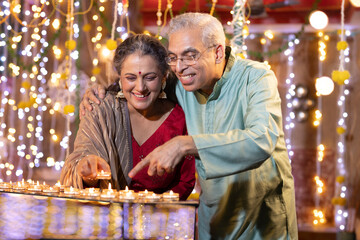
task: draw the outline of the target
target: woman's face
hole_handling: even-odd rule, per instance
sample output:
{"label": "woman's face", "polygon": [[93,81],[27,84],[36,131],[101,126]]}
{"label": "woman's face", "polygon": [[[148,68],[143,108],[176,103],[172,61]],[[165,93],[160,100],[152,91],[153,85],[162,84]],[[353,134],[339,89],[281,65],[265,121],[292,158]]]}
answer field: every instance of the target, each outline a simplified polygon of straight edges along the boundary
{"label": "woman's face", "polygon": [[131,107],[138,111],[146,111],[150,109],[158,97],[161,91],[162,80],[164,80],[164,76],[158,67],[158,63],[152,56],[148,55],[142,55],[138,52],[136,52],[126,57],[122,65],[120,79],[124,96],[127,99],[129,107]]}

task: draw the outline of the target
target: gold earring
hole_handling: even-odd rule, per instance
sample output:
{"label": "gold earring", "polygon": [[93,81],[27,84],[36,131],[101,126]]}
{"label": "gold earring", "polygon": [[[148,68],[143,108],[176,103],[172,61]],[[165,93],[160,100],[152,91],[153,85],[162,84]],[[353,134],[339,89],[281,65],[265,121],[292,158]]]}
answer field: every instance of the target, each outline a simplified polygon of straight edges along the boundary
{"label": "gold earring", "polygon": [[122,90],[121,80],[118,81],[120,89],[121,90],[117,93],[116,97],[119,98],[125,98]]}
{"label": "gold earring", "polygon": [[162,83],[161,92],[159,95],[159,98],[164,99],[168,98],[167,97],[165,92],[164,91],[164,90],[166,86],[166,81],[165,81]]}

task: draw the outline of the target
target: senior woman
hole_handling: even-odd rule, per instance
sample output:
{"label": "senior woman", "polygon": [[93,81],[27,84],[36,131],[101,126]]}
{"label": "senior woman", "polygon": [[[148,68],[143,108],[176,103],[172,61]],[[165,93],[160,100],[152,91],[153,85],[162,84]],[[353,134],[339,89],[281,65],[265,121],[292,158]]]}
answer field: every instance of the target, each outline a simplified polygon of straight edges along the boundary
{"label": "senior woman", "polygon": [[[173,91],[168,92],[168,98],[165,97],[164,89],[170,70],[165,60],[167,53],[165,47],[156,39],[150,36],[140,34],[129,37],[116,48],[114,59],[114,65],[119,75],[120,80],[109,88],[104,99],[100,105],[92,104],[93,111],[89,111],[82,117],[74,146],[74,150],[66,160],[62,170],[60,180],[65,185],[81,188],[88,187],[97,187],[106,188],[109,182],[118,189],[123,189],[127,186],[135,191],[148,190],[160,193],[172,190],[180,195],[180,199],[184,200],[190,195],[195,183],[195,165],[193,156],[186,156],[178,166],[172,172],[167,172],[163,169],[158,169],[159,175],[150,176],[146,173],[148,169],[144,169],[131,179],[128,176],[129,171],[153,150],[175,136],[187,134],[184,114],[180,106],[168,99],[174,99]],[[96,178],[101,170],[111,173],[111,180],[104,180]]]}

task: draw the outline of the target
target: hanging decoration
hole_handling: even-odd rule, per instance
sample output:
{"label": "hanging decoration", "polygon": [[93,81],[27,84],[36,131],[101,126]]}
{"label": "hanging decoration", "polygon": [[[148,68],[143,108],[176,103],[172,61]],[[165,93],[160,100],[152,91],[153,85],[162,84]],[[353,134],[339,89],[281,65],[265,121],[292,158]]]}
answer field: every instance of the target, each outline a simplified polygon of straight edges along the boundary
{"label": "hanging decoration", "polygon": [[[69,49],[68,50],[68,53],[66,57],[66,66],[65,70],[66,84],[66,88],[69,90],[68,88],[70,85],[71,80],[73,76],[72,71],[72,58],[71,54],[72,52],[76,47],[76,43],[73,39],[73,35],[74,13],[74,0],[69,0],[68,3],[67,11],[66,20],[68,24],[67,27],[69,39],[65,43],[65,48]],[[66,156],[70,155],[69,154],[69,149],[68,144],[69,138],[71,134],[70,127],[70,115],[74,112],[67,112],[66,119],[66,133],[64,138],[66,146]],[[63,107],[67,109],[71,108],[72,110],[70,99],[70,95],[71,97],[70,91],[68,91],[67,105]]]}
{"label": "hanging decoration", "polygon": [[161,0],[158,0],[158,9],[156,14],[157,16],[157,21],[158,31],[156,35],[156,36],[160,41],[162,38],[161,34],[164,27],[166,26],[167,22],[167,14],[169,13],[171,18],[173,18],[172,5],[172,4],[174,0],[167,0],[167,4],[166,8],[164,12],[163,21],[161,19],[162,15],[163,15],[161,11]]}
{"label": "hanging decoration", "polygon": [[348,198],[351,197],[347,190],[346,186],[347,182],[345,177],[346,173],[346,168],[345,164],[346,160],[345,149],[346,149],[345,134],[347,130],[346,123],[347,114],[345,105],[346,101],[346,96],[350,93],[346,86],[349,82],[350,75],[349,71],[345,70],[345,62],[346,57],[349,53],[349,46],[345,40],[344,17],[344,8],[345,0],[342,0],[341,7],[341,28],[339,32],[340,40],[337,44],[337,49],[340,53],[340,61],[338,70],[334,70],[332,73],[332,79],[340,86],[340,94],[338,102],[339,110],[339,116],[338,125],[336,129],[338,136],[337,166],[337,173],[335,195],[331,202],[335,205],[335,225],[342,231],[353,231],[353,225],[352,223],[353,219],[349,217],[349,215],[353,216],[346,207],[348,203]]}
{"label": "hanging decoration", "polygon": [[295,36],[293,35],[289,35],[287,40],[290,40],[290,42],[286,51],[284,51],[284,55],[287,59],[288,67],[288,76],[285,81],[288,90],[285,97],[286,99],[287,115],[285,118],[285,132],[286,130],[285,139],[286,147],[288,151],[289,159],[290,163],[292,162],[292,158],[294,154],[291,143],[291,137],[292,129],[294,129],[295,125],[294,118],[295,120],[295,114],[293,110],[292,109],[292,99],[295,94],[295,90],[294,92],[295,86],[294,81],[295,77],[294,70],[294,56],[295,46],[291,41]]}
{"label": "hanging decoration", "polygon": [[305,17],[304,22],[298,32],[294,34],[295,36],[295,38],[284,44],[278,48],[277,49],[269,50],[265,52],[254,51],[248,50],[247,53],[248,56],[254,57],[258,59],[262,59],[265,57],[270,57],[276,54],[278,54],[284,51],[288,48],[288,45],[290,42],[295,43],[303,34],[305,30],[305,26],[309,24],[309,20],[308,17],[311,12],[317,9],[319,4],[322,1],[320,0],[315,0],[310,10],[309,9],[309,14]]}
{"label": "hanging decoration", "polygon": [[[79,75],[68,80],[66,72],[70,72],[73,76],[77,71],[76,66],[72,63],[72,70],[68,69],[66,60],[60,64],[58,68],[55,72],[51,74],[51,78],[47,81],[48,91],[48,95],[51,96],[51,100],[50,104],[54,110],[60,113],[65,117],[69,116],[70,123],[74,121],[76,117],[73,113],[75,112],[75,106],[67,103],[76,103],[77,94],[83,97],[85,90],[89,87],[90,79],[82,70],[76,75]],[[79,89],[79,93],[75,93],[77,88]]]}
{"label": "hanging decoration", "polygon": [[[323,177],[321,173],[322,169],[321,165],[324,159],[325,155],[325,146],[322,142],[322,114],[323,109],[322,104],[322,95],[317,92],[317,109],[315,112],[315,120],[313,124],[316,128],[316,142],[317,146],[316,159],[316,174],[314,180],[316,186],[315,201],[315,208],[313,212],[313,225],[324,224],[326,221],[325,212],[320,205],[320,201],[322,197],[325,187]],[[317,32],[318,40],[318,75],[321,76],[323,75],[323,62],[325,61],[327,54],[326,50],[327,48],[326,42],[330,38],[321,31]]]}
{"label": "hanging decoration", "polygon": [[240,55],[241,57],[246,58],[246,53],[245,38],[248,36],[249,32],[247,24],[246,26],[247,21],[245,17],[245,10],[246,0],[236,0],[236,1],[233,8],[231,12],[233,19],[231,23],[231,25],[233,28],[233,37],[231,40],[231,45],[233,48],[236,54]]}
{"label": "hanging decoration", "polygon": [[210,11],[210,15],[213,15],[215,10],[215,5],[216,7],[217,0],[212,0],[212,5]]}

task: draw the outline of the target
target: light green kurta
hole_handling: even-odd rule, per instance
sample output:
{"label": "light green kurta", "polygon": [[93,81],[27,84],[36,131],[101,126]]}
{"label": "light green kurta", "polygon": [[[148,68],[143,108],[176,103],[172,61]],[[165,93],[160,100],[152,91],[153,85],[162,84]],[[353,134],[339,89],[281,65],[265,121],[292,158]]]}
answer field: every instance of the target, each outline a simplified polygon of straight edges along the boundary
{"label": "light green kurta", "polygon": [[185,112],[188,131],[193,138],[201,158],[196,160],[196,165],[202,190],[200,198],[199,217],[199,239],[297,239],[297,229],[293,180],[283,134],[280,98],[277,87],[277,81],[273,72],[267,69],[265,65],[258,62],[237,58],[231,53],[225,71],[221,79],[217,82],[211,95],[206,97],[199,92],[188,92],[184,90],[180,82],[177,86],[176,93],[180,104]]}

